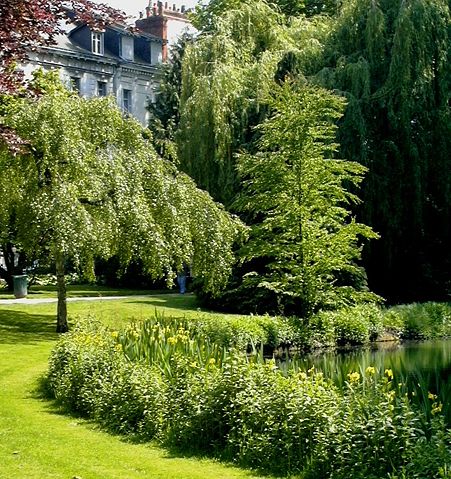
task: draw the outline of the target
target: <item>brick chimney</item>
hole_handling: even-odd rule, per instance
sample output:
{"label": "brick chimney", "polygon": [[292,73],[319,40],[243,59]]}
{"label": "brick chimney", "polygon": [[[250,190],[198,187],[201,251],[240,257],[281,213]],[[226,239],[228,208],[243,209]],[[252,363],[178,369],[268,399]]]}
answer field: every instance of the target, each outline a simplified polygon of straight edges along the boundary
{"label": "brick chimney", "polygon": [[136,21],[136,27],[140,30],[163,39],[162,54],[162,60],[166,61],[168,56],[167,47],[167,23],[168,19],[164,15],[163,3],[160,1],[151,5],[151,0],[149,0],[149,4],[146,8],[146,18],[140,19]]}
{"label": "brick chimney", "polygon": [[155,3],[152,3],[153,0],[149,0],[149,4],[146,8],[146,18],[143,18],[136,21],[136,27],[142,31],[157,36],[163,40],[162,57],[162,61],[167,61],[168,55],[168,21],[172,22],[189,24],[187,17],[187,11],[184,5],[179,10],[176,5],[177,4],[170,5],[166,2],[159,1]]}

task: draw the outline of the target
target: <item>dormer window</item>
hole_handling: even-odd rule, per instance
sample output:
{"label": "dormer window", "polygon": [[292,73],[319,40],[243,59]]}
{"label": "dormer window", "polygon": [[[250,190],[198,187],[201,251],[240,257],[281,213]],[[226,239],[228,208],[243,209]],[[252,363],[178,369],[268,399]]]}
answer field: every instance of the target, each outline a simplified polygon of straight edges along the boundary
{"label": "dormer window", "polygon": [[101,55],[102,53],[103,55],[103,33],[95,32],[91,32],[91,45],[92,53]]}
{"label": "dormer window", "polygon": [[123,35],[121,39],[121,51],[120,55],[123,59],[131,61],[134,61],[134,41],[133,37]]}

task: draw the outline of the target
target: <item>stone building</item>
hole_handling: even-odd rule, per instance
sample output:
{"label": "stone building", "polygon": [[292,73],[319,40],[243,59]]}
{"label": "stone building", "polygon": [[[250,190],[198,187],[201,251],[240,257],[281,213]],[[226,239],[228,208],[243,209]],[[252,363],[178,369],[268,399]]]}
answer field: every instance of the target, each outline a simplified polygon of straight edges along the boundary
{"label": "stone building", "polygon": [[163,47],[165,40],[161,37],[144,32],[132,32],[119,26],[108,26],[104,32],[91,31],[87,25],[70,23],[64,26],[65,32],[57,37],[56,45],[41,48],[37,51],[29,53],[29,61],[24,67],[25,74],[29,76],[33,70],[41,66],[44,70],[59,69],[62,81],[70,88],[76,90],[85,97],[113,95],[116,99],[118,106],[138,119],[143,126],[147,126],[147,104],[154,99],[154,92],[158,84],[159,66],[163,58]]}

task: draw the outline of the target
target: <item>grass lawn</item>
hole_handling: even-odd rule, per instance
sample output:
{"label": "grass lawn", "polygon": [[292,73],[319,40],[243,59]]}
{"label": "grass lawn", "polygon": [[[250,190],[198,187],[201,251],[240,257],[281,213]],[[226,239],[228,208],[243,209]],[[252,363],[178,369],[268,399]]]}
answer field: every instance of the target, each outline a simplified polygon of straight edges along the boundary
{"label": "grass lawn", "polygon": [[[205,459],[174,457],[165,450],[150,444],[133,444],[99,430],[96,426],[84,419],[63,415],[53,403],[42,399],[36,392],[39,378],[46,371],[48,355],[58,336],[54,333],[56,304],[16,305],[0,305],[0,479],[45,479],[49,478],[112,479],[158,478],[165,479],[209,479],[258,478],[253,473]],[[144,318],[150,316],[156,309],[166,314],[187,315],[198,314],[194,296],[166,295],[156,295],[149,298],[141,298],[93,302],[76,302],[68,304],[69,317],[94,315],[114,326],[134,318]]]}

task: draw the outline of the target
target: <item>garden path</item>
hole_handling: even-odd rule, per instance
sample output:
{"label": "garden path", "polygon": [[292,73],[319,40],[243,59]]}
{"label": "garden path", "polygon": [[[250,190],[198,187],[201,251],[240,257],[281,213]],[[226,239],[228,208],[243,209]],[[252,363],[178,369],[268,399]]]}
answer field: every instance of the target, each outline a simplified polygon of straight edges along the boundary
{"label": "garden path", "polygon": [[[21,298],[19,299],[0,299],[0,304],[8,305],[11,304],[27,304],[31,305],[35,304],[56,303],[58,298]],[[84,297],[79,297],[67,298],[67,302],[84,301],[113,300],[132,298],[147,298],[152,296],[150,295],[134,295],[132,296],[106,296]]]}

